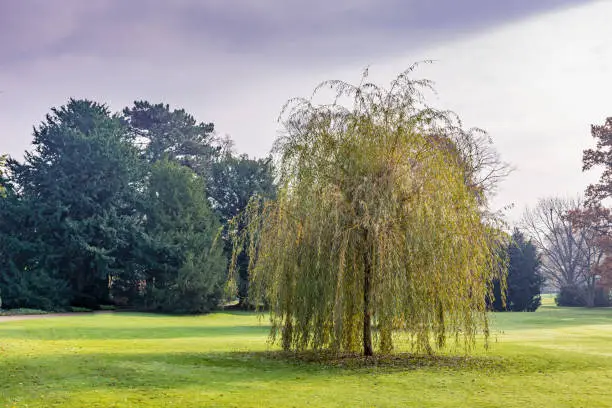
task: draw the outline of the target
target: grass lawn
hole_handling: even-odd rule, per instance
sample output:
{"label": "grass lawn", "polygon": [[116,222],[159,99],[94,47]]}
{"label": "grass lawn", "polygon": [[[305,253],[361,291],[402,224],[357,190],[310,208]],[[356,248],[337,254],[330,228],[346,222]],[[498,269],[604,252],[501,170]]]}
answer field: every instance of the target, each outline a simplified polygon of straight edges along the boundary
{"label": "grass lawn", "polygon": [[197,317],[172,317],[136,314],[107,314],[0,322],[0,407],[201,407],[205,406],[266,407],[474,407],[612,407],[612,309],[595,310],[556,308],[549,303],[535,313],[509,313],[493,315],[495,330],[490,351],[480,351],[478,358],[458,364],[448,357],[432,362],[418,360],[348,368],[340,364],[311,363],[272,356],[266,353],[267,328],[253,314],[221,313]]}

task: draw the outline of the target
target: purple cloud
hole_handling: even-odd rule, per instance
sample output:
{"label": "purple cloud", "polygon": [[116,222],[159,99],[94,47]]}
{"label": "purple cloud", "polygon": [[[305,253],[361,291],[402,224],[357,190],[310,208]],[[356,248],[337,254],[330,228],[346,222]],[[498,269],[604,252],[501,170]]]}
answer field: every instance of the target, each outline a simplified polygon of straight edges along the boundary
{"label": "purple cloud", "polygon": [[343,60],[401,52],[430,45],[434,41],[445,40],[493,25],[549,10],[589,2],[585,0],[525,0],[503,1],[477,0],[364,0],[331,2],[326,0],[268,2],[259,0],[175,0],[171,2],[148,0],[96,0],[90,1],[64,0],[60,3],[41,0],[10,0],[0,3],[0,66],[29,63],[40,58],[80,55],[107,57],[129,56],[149,59],[188,56],[194,54],[218,53],[231,54],[251,54],[286,64],[302,63],[313,58]]}

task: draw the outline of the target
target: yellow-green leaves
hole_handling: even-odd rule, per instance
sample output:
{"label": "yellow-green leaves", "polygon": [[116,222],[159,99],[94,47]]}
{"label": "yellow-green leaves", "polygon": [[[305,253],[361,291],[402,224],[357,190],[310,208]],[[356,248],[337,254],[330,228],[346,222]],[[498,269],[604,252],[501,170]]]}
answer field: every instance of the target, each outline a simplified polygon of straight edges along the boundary
{"label": "yellow-green leaves", "polygon": [[298,100],[286,110],[285,123],[286,132],[275,145],[279,161],[279,195],[273,202],[255,199],[236,224],[247,225],[235,235],[236,253],[246,246],[251,262],[251,298],[254,303],[269,305],[273,326],[272,339],[279,337],[284,348],[299,350],[368,351],[367,327],[372,326],[374,347],[381,352],[391,352],[397,339],[402,337],[410,341],[417,352],[429,352],[444,346],[449,336],[467,346],[472,344],[478,331],[486,328],[486,297],[490,295],[493,278],[498,274],[497,239],[484,214],[475,163],[458,142],[458,134],[466,141],[470,134],[462,131],[450,115],[424,106],[419,89],[431,85],[426,81],[411,81],[405,72],[393,82],[389,91],[372,84],[361,84],[358,88],[339,81],[327,82],[340,96],[353,98],[353,106],[314,105],[308,100]]}

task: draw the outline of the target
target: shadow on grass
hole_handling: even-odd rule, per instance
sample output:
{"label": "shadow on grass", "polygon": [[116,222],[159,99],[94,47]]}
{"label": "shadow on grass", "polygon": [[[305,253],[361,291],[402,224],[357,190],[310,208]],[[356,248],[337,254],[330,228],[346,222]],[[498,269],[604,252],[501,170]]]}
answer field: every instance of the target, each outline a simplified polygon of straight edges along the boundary
{"label": "shadow on grass", "polygon": [[172,352],[170,349],[168,353],[118,353],[76,354],[33,356],[2,356],[2,370],[0,370],[0,395],[43,392],[47,390],[64,390],[79,391],[99,388],[144,389],[174,389],[195,386],[223,391],[235,388],[237,383],[243,385],[254,382],[282,382],[299,376],[316,378],[332,376],[332,372],[314,366],[305,367],[280,359],[271,359],[267,353],[244,353],[238,352],[216,353],[196,353]]}
{"label": "shadow on grass", "polygon": [[265,359],[271,361],[281,361],[287,364],[303,366],[318,367],[322,369],[334,369],[339,372],[346,371],[368,371],[375,370],[380,373],[403,371],[412,371],[422,369],[445,369],[470,370],[496,370],[503,369],[507,364],[502,358],[490,356],[482,357],[431,355],[421,355],[410,353],[396,353],[388,355],[376,355],[368,357],[355,353],[340,353],[295,352],[267,351],[269,352],[237,353],[254,358]]}
{"label": "shadow on grass", "polygon": [[177,389],[191,387],[224,391],[257,383],[288,385],[295,382],[330,381],[345,377],[367,375],[385,375],[420,371],[425,375],[463,375],[477,377],[484,374],[491,377],[538,374],[544,372],[549,374],[570,370],[574,372],[592,370],[596,360],[574,359],[570,356],[529,352],[520,357],[509,358],[501,356],[470,357],[438,356],[433,357],[404,354],[366,358],[349,354],[338,356],[309,353],[253,352],[187,353],[169,350],[168,353],[131,353],[65,354],[37,356],[3,356],[3,363],[0,372],[0,395],[21,395],[25,393],[44,393],[53,390],[81,391],[99,388],[136,389]]}
{"label": "shadow on grass", "polygon": [[253,353],[230,352],[224,353],[116,354],[92,354],[36,357],[9,357],[5,359],[0,377],[0,394],[38,393],[47,390],[64,390],[79,391],[99,388],[136,389],[175,389],[196,386],[204,389],[213,388],[218,391],[229,391],[238,385],[243,386],[253,382],[272,383],[285,383],[293,381],[309,381],[332,380],[339,377],[363,374],[374,370],[380,375],[427,368],[434,370],[442,368],[465,371],[482,370],[484,366],[493,371],[501,370],[503,362],[484,359],[472,359],[440,358],[432,359],[400,356],[389,359],[366,359],[346,357],[338,360],[316,360],[309,357],[270,352]]}

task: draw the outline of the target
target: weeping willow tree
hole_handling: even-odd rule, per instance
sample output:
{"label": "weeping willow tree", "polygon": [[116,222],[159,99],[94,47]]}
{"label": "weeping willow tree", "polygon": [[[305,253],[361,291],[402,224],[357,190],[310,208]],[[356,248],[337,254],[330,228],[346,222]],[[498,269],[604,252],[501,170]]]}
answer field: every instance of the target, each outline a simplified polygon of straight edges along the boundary
{"label": "weeping willow tree", "polygon": [[[425,104],[423,91],[432,87],[430,81],[409,79],[414,66],[395,79],[387,89],[365,82],[367,70],[360,85],[355,86],[339,81],[324,82],[316,88],[311,99],[290,99],[281,116],[286,132],[275,142],[279,185],[278,196],[275,200],[252,199],[246,211],[235,220],[233,266],[238,255],[244,248],[249,256],[250,296],[252,303],[268,306],[272,325],[271,340],[280,342],[285,350],[330,350],[335,352],[390,353],[398,336],[405,336],[416,352],[431,353],[447,344],[447,338],[471,348],[479,331],[488,336],[486,298],[491,295],[493,280],[499,277],[499,242],[493,216],[486,211],[487,195],[504,170],[495,153],[478,131],[463,131],[459,120],[452,113],[434,110]],[[323,89],[331,89],[335,96],[331,104],[314,104],[313,99]]]}

